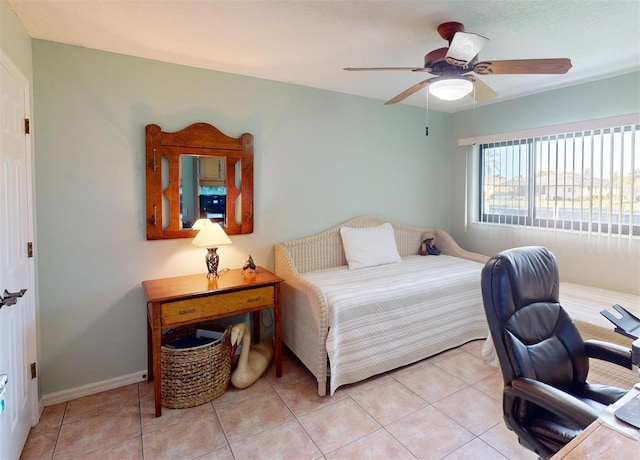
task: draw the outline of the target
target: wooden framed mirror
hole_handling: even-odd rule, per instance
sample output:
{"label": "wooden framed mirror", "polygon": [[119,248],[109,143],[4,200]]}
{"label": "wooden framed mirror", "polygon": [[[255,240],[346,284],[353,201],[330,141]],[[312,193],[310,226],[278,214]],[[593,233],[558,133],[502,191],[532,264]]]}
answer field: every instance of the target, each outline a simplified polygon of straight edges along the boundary
{"label": "wooden framed mirror", "polygon": [[237,138],[228,137],[212,125],[205,123],[195,123],[180,131],[171,133],[162,131],[159,125],[151,124],[146,126],[146,227],[148,240],[196,237],[196,231],[190,228],[198,218],[208,218],[221,224],[228,235],[253,233],[253,135],[246,133]]}

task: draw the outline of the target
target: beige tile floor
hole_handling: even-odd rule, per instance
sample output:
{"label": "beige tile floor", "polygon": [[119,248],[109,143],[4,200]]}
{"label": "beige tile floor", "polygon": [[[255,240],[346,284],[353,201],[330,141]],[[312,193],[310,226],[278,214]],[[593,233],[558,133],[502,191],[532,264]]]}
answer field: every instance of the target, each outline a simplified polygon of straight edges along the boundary
{"label": "beige tile floor", "polygon": [[494,459],[536,459],[535,455],[518,445],[515,435],[505,428],[501,414],[501,377],[498,370],[484,363],[480,355],[482,341],[475,341],[413,365],[350,386],[342,387],[331,397],[318,398],[316,382],[309,372],[286,350],[283,362],[284,375],[278,379],[272,366],[260,380],[246,390],[231,389],[212,402],[191,409],[173,410],[164,408],[162,417],[154,418],[153,387],[145,382],[107,391],[45,408],[39,424],[32,429],[22,455],[23,459],[325,459]]}

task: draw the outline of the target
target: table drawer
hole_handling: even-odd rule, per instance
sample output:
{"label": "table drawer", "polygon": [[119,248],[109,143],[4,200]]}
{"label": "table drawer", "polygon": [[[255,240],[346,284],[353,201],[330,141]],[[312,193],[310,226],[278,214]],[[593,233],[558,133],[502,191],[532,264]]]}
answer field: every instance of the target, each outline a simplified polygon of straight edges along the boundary
{"label": "table drawer", "polygon": [[273,306],[275,301],[274,286],[269,286],[255,288],[232,292],[216,294],[202,297],[163,303],[161,307],[161,326],[167,326],[193,320],[219,315],[228,315],[234,312],[240,312],[252,309]]}

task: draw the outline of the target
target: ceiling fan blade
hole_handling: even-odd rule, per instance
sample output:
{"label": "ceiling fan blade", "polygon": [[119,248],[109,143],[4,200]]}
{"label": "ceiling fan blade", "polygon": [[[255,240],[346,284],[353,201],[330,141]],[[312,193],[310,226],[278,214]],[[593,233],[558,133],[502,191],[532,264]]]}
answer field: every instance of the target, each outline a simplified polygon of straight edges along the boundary
{"label": "ceiling fan blade", "polygon": [[386,102],[385,101],[385,105],[395,104],[403,100],[418,91],[426,85],[429,79],[427,79],[416,84]]}
{"label": "ceiling fan blade", "polygon": [[571,60],[567,58],[554,58],[550,59],[536,59],[514,60],[486,61],[480,62],[475,65],[473,71],[478,74],[482,75],[495,74],[564,74],[572,67]]}
{"label": "ceiling fan blade", "polygon": [[474,76],[474,89],[471,94],[478,103],[483,103],[491,101],[497,97],[497,93],[487,85],[478,78]]}
{"label": "ceiling fan blade", "polygon": [[474,33],[456,32],[451,42],[445,57],[446,60],[449,64],[462,67],[466,66],[479,52],[490,39]]}
{"label": "ceiling fan blade", "polygon": [[342,70],[349,71],[407,71],[422,72],[424,71],[429,72],[433,69],[422,67],[417,68],[413,67],[347,67]]}

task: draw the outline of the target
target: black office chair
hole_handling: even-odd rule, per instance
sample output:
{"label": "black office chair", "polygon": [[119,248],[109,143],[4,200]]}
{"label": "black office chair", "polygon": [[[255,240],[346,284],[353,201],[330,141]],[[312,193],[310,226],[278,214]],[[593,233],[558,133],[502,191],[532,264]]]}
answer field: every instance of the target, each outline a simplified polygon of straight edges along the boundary
{"label": "black office chair", "polygon": [[604,385],[587,383],[586,379],[589,369],[589,357],[603,359],[631,369],[631,351],[618,345],[592,340],[583,341],[576,327],[559,302],[559,281],[557,263],[553,254],[544,247],[524,247],[503,251],[489,260],[482,271],[481,282],[485,312],[501,368],[504,382],[503,411],[506,426],[517,434],[520,444],[544,458],[550,457],[598,417],[599,412],[626,394],[627,390]]}

